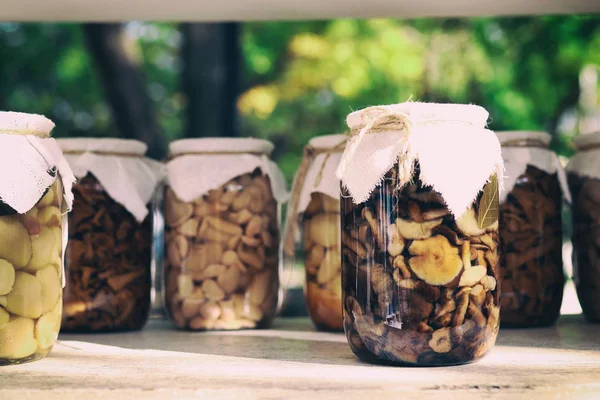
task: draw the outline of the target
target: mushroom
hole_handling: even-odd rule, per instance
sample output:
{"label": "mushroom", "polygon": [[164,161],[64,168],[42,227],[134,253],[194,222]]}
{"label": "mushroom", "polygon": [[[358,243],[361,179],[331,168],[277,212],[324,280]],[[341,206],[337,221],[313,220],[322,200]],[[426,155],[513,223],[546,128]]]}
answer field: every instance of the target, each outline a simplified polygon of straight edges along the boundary
{"label": "mushroom", "polygon": [[6,260],[0,259],[0,295],[5,295],[11,291],[15,280],[15,270],[12,264]]}
{"label": "mushroom", "polygon": [[486,274],[487,270],[486,266],[479,265],[477,266],[473,266],[465,270],[461,276],[459,283],[460,287],[466,286],[470,287],[476,285]]}
{"label": "mushroom", "polygon": [[448,353],[452,348],[450,336],[450,328],[442,328],[437,330],[432,333],[432,337],[430,341],[429,340],[429,345],[434,352],[441,353]]}
{"label": "mushroom", "polygon": [[60,293],[62,289],[61,284],[61,279],[56,269],[52,265],[37,271],[35,275],[41,286],[42,313],[46,313],[52,310],[59,298]]}
{"label": "mushroom", "polygon": [[32,246],[30,236],[28,232],[22,224],[17,219],[10,217],[0,217],[0,237],[3,237],[0,241],[0,258],[7,260],[17,269],[23,268],[28,264],[32,257]]}
{"label": "mushroom", "polygon": [[476,216],[474,208],[470,208],[459,217],[459,218],[455,220],[457,227],[464,235],[469,236],[479,236],[485,234],[486,232],[490,232],[494,231],[498,229],[498,221],[485,228],[480,228]]}
{"label": "mushroom", "polygon": [[172,227],[176,227],[190,218],[194,212],[194,208],[192,204],[183,202],[177,198],[174,192],[170,188],[166,192],[165,198],[166,210],[165,214],[166,220],[168,225]]}
{"label": "mushroom", "polygon": [[32,319],[21,317],[17,317],[11,319],[4,327],[0,328],[0,343],[3,343],[0,347],[0,358],[17,359],[28,357],[34,353],[38,346],[34,336],[34,323]]}
{"label": "mushroom", "polygon": [[470,243],[469,241],[465,241],[462,246],[462,260],[465,270],[470,268],[471,266],[471,260]]}
{"label": "mushroom", "polygon": [[43,307],[42,298],[42,287],[39,281],[34,276],[27,273],[18,271],[16,274],[13,289],[10,293],[7,294],[7,304],[6,309],[11,313],[25,317],[35,319],[41,316]]}
{"label": "mushroom", "polygon": [[483,277],[482,277],[481,281],[480,281],[486,291],[492,291],[496,289],[496,283],[497,285],[496,279],[492,276],[487,275]]}
{"label": "mushroom", "polygon": [[422,222],[417,222],[409,221],[399,218],[396,221],[396,225],[401,238],[406,239],[412,240],[417,239],[426,239],[432,237],[432,230],[437,227],[442,223],[442,219],[438,219],[430,221]]}
{"label": "mushroom", "polygon": [[458,249],[452,246],[444,236],[438,235],[429,239],[413,241],[408,250],[412,256],[409,261],[410,268],[419,278],[431,285],[444,285],[452,281],[459,274],[463,267],[462,260],[458,253]]}
{"label": "mushroom", "polygon": [[393,263],[393,267],[399,270],[403,278],[410,278],[411,276],[410,270],[409,270],[402,255],[399,255],[394,258]]}
{"label": "mushroom", "polygon": [[399,236],[398,229],[396,224],[390,224],[388,228],[388,243],[387,250],[390,256],[393,257],[398,256],[404,250],[405,244],[404,240]]}

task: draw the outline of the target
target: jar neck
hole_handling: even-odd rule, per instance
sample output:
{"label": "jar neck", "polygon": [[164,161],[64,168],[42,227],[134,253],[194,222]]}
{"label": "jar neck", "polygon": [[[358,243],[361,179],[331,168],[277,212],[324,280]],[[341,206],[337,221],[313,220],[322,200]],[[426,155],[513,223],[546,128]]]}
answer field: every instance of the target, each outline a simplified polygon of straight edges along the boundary
{"label": "jar neck", "polygon": [[505,142],[501,145],[504,148],[510,147],[525,148],[539,148],[549,150],[549,145],[541,140],[531,139],[516,139]]}

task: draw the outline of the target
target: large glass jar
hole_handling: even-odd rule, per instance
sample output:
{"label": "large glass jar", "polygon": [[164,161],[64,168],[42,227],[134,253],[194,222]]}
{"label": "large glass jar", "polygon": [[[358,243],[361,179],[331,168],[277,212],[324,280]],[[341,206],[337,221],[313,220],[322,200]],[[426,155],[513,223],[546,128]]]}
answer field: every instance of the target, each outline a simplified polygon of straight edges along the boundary
{"label": "large glass jar", "polygon": [[177,327],[193,330],[228,330],[269,327],[275,315],[278,303],[279,283],[279,204],[282,176],[268,157],[273,148],[271,142],[255,139],[193,139],[171,143],[171,160],[168,165],[169,186],[165,194],[165,245],[165,303],[170,316]]}
{"label": "large glass jar", "polygon": [[339,231],[340,220],[339,185],[335,172],[344,149],[347,135],[328,135],[314,138],[305,148],[302,162],[294,180],[284,241],[284,262],[294,264],[303,261],[306,275],[305,296],[309,314],[313,323],[318,330],[333,331],[343,330],[342,317],[341,278],[341,247]]}
{"label": "large glass jar", "polygon": [[496,132],[502,146],[504,162],[507,171],[506,190],[500,198],[500,239],[501,243],[500,264],[502,294],[501,299],[501,319],[503,327],[529,327],[552,325],[559,318],[565,280],[562,259],[562,193],[561,182],[565,183],[564,173],[555,154],[548,149],[551,136],[542,132]]}
{"label": "large glass jar", "polygon": [[573,277],[577,290],[578,297],[585,317],[591,322],[600,322],[600,132],[577,136],[574,142],[578,152],[572,157],[567,166],[568,180],[572,201],[572,216],[573,272]]}
{"label": "large glass jar", "polygon": [[[62,216],[71,204],[64,200],[61,173],[68,180],[71,171],[61,163],[65,160],[53,140],[47,137],[54,124],[40,116],[12,113],[0,113],[0,168],[20,178],[8,184],[9,193],[4,185],[8,183],[6,179],[1,179],[0,197],[4,199],[0,204],[0,364],[16,364],[42,358],[49,354],[57,339],[61,323],[63,259],[63,239],[66,227],[66,219]],[[2,165],[6,159],[12,160],[10,165]],[[5,129],[10,131],[10,139],[5,134]]]}
{"label": "large glass jar", "polygon": [[163,178],[163,165],[143,157],[147,146],[135,140],[107,139],[64,139],[58,141],[79,180],[73,187],[74,207],[69,219],[69,239],[65,257],[66,283],[64,290],[63,332],[109,332],[139,330],[145,325],[150,311],[152,280],[151,273],[153,224],[150,202],[158,184]]}
{"label": "large glass jar", "polygon": [[[352,133],[338,171],[342,184],[341,208],[342,286],[344,301],[344,326],[351,350],[362,359],[370,362],[428,366],[461,364],[477,360],[493,348],[499,328],[498,241],[498,184],[502,171],[500,147],[494,134],[483,129],[487,113],[474,106],[451,106],[410,103],[362,111],[350,115],[348,120]],[[487,163],[480,166],[488,178],[482,173],[476,185],[467,184],[480,170],[469,177],[459,159],[468,155],[467,142],[489,155]],[[384,176],[370,175],[368,170],[356,177],[363,167],[376,160],[369,157],[376,157]],[[481,117],[468,124],[459,119],[470,108]],[[475,199],[454,190],[474,191]],[[430,155],[431,142],[437,144],[435,156]],[[400,148],[400,164],[394,161]],[[411,141],[410,147],[404,144],[406,139]]]}

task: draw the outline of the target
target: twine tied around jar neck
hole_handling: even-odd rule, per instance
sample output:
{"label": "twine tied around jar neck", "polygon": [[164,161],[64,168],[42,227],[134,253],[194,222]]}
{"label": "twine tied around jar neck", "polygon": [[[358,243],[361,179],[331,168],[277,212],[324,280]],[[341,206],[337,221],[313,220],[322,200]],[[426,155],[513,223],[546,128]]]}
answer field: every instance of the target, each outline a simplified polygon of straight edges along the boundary
{"label": "twine tied around jar neck", "polygon": [[[344,156],[351,160],[365,135],[370,134],[388,132],[400,132],[406,140],[405,145],[397,157],[398,161],[398,188],[400,188],[410,181],[412,178],[416,156],[412,151],[410,143],[408,139],[411,133],[413,123],[409,115],[403,112],[391,111],[382,107],[375,107],[364,110],[361,114],[361,119],[366,122],[365,125],[360,125],[352,128],[348,134],[351,139],[348,143]],[[336,173],[338,176],[342,175],[341,164]],[[433,119],[430,123],[437,123]]]}
{"label": "twine tied around jar neck", "polygon": [[318,155],[325,154],[325,157],[316,176],[313,187],[317,187],[321,182],[327,162],[332,154],[343,152],[346,146],[346,141],[342,141],[337,145],[333,147],[316,147],[309,145],[305,146],[302,161],[296,175],[288,209],[286,229],[284,237],[284,250],[285,254],[291,257],[294,253],[294,247],[295,235],[297,228],[297,214],[300,201],[300,196],[310,167],[314,160]]}
{"label": "twine tied around jar neck", "polygon": [[10,129],[0,129],[0,134],[14,135],[27,136],[34,136],[45,139],[50,137],[49,132],[47,132],[39,130],[32,130]]}
{"label": "twine tied around jar neck", "polygon": [[549,149],[549,145],[544,142],[540,140],[534,139],[516,139],[514,140],[510,140],[501,145],[504,148],[510,147],[512,148],[519,147],[530,148],[534,148]]}

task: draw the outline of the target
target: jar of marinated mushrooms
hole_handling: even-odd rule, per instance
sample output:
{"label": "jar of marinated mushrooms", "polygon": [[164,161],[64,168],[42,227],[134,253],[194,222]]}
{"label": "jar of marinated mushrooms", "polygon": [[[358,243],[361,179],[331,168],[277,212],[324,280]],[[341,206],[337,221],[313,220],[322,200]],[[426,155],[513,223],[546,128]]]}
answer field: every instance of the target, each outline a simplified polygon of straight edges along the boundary
{"label": "jar of marinated mushrooms", "polygon": [[565,175],[557,157],[548,147],[552,136],[543,132],[514,131],[516,132],[496,132],[501,144],[506,173],[505,190],[500,197],[500,267],[502,292],[501,297],[501,319],[503,327],[531,327],[552,325],[559,318],[565,280],[562,259],[562,213],[563,195],[570,201]]}
{"label": "jar of marinated mushrooms", "polygon": [[144,143],[133,140],[115,139],[75,138],[58,141],[78,181],[73,187],[74,209],[69,218],[70,225],[69,238],[65,261],[66,275],[62,331],[67,332],[108,332],[137,330],[143,327],[148,317],[151,301],[151,272],[153,228],[151,210],[152,198],[164,176],[164,165],[144,157],[147,147]]}
{"label": "jar of marinated mushrooms", "polygon": [[568,183],[572,199],[572,215],[573,273],[573,279],[575,283],[579,300],[585,317],[591,322],[600,322],[600,132],[579,135],[574,142],[577,152],[571,159],[566,167],[568,178]]}
{"label": "jar of marinated mushrooms", "polygon": [[303,160],[294,180],[284,241],[284,259],[286,263],[304,262],[306,274],[305,295],[309,314],[315,326],[320,330],[342,330],[341,273],[341,245],[339,237],[340,223],[339,181],[335,175],[335,171],[339,163],[347,139],[346,135],[330,135],[313,138],[305,148]]}
{"label": "jar of marinated mushrooms", "polygon": [[468,363],[479,359],[494,346],[499,327],[499,294],[497,261],[498,239],[498,194],[503,175],[503,164],[499,143],[494,133],[485,129],[488,113],[479,106],[407,102],[395,105],[368,108],[350,114],[347,119],[351,133],[337,172],[341,185],[342,292],[344,297],[344,326],[349,344],[355,354],[365,361],[409,365],[434,366]]}
{"label": "jar of marinated mushrooms", "polygon": [[193,330],[230,330],[268,327],[275,315],[278,304],[279,282],[279,204],[287,199],[284,177],[269,157],[274,147],[269,141],[249,138],[209,138],[205,139],[187,139],[174,142],[170,147],[170,160],[167,165],[168,181],[165,196],[165,255],[165,301],[168,312],[176,327]]}
{"label": "jar of marinated mushrooms", "polygon": [[0,174],[0,269],[0,365],[21,363],[36,360],[48,355],[56,341],[61,325],[63,257],[67,228],[66,214],[70,209],[72,201],[70,188],[74,178],[56,142],[49,135],[55,124],[41,115],[6,112],[0,112],[0,170],[11,172]]}

